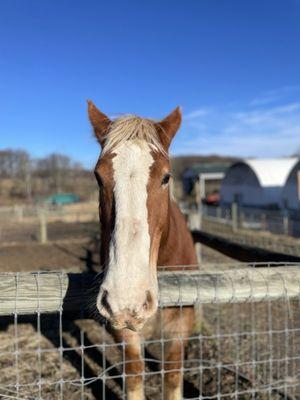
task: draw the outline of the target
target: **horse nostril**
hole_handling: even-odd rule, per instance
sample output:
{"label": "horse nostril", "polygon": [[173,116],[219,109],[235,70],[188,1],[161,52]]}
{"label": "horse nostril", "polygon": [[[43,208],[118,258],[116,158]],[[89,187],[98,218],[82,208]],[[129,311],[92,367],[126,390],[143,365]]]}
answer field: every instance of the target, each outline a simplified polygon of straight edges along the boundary
{"label": "horse nostril", "polygon": [[112,316],[112,310],[109,304],[108,299],[108,294],[107,290],[104,290],[100,303],[105,310]]}
{"label": "horse nostril", "polygon": [[153,309],[154,305],[154,301],[153,296],[150,291],[146,291],[146,299],[143,305],[143,309],[146,311],[151,311]]}

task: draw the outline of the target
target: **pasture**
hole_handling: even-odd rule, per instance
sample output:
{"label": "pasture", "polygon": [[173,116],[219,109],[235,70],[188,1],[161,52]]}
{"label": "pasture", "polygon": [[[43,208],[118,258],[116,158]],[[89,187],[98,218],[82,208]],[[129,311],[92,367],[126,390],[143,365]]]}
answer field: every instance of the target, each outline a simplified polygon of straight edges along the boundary
{"label": "pasture", "polygon": [[[221,292],[216,290],[214,297],[207,302],[199,287],[199,296],[193,300],[197,312],[193,330],[189,336],[183,364],[185,398],[230,399],[298,399],[300,391],[299,384],[300,318],[299,311],[300,291],[290,297],[287,290],[289,279],[281,269],[277,276],[282,280],[281,293],[276,299],[265,293],[264,300],[254,301],[255,281],[252,275],[252,294],[240,304],[237,300],[240,285],[234,280],[229,287],[231,295],[227,300],[221,299]],[[90,309],[66,310],[62,308],[55,313],[45,313],[36,306],[30,314],[16,311],[1,317],[1,333],[0,364],[1,368],[0,391],[2,398],[36,399],[113,399],[124,398],[126,374],[122,349],[125,343],[115,343],[108,325],[102,325]],[[1,244],[0,255],[1,271],[53,271],[58,270],[93,275],[100,271],[99,252],[98,222],[95,217],[70,217],[70,210],[66,209],[66,214],[49,222],[48,244],[41,244],[36,234],[39,230],[39,220],[25,221],[13,224],[18,242]],[[164,347],[170,340],[162,325],[155,338],[142,340],[142,352],[146,361],[146,368],[143,376],[146,398],[153,399],[163,398],[163,377],[166,371],[159,369]],[[215,272],[224,276],[230,271],[245,269],[259,273],[252,265],[247,266],[202,245],[202,270],[214,278],[213,283],[218,287]],[[178,286],[178,308],[183,305]],[[163,309],[165,300],[161,299],[159,311]],[[55,297],[53,290],[49,295],[50,299]],[[33,233],[28,240],[28,231]]]}

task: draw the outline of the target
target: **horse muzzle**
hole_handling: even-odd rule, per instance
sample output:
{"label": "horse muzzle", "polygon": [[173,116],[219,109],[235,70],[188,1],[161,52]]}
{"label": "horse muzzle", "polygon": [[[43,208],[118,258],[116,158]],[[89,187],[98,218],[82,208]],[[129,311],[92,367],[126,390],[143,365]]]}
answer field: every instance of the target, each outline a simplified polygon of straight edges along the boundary
{"label": "horse muzzle", "polygon": [[146,292],[142,302],[135,301],[133,304],[127,304],[122,308],[122,302],[119,302],[116,296],[104,289],[100,291],[97,301],[97,307],[100,314],[107,319],[113,328],[119,330],[126,328],[136,332],[140,331],[143,327],[146,321],[156,313],[157,309],[157,297],[149,291]]}

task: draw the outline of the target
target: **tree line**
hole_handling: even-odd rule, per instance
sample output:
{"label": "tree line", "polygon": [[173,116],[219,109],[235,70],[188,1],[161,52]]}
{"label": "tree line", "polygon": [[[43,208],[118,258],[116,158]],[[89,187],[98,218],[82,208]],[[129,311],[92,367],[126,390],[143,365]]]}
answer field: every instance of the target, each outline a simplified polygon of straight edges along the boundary
{"label": "tree line", "polygon": [[[80,196],[81,200],[89,200],[92,196],[96,199],[97,193],[97,185],[91,170],[87,170],[78,162],[63,154],[54,153],[42,158],[35,159],[31,157],[29,153],[23,150],[17,150],[8,149],[4,150],[0,150],[0,204],[13,202],[17,200],[31,202],[42,197],[55,193],[62,192],[72,192]],[[173,176],[177,184],[177,188],[181,187],[182,175],[187,167],[203,162],[210,163],[226,161],[234,161],[234,158],[214,155],[206,156],[192,155],[172,157],[171,161]],[[180,193],[176,197],[181,198]]]}
{"label": "tree line", "polygon": [[29,153],[23,150],[4,149],[6,150],[0,150],[0,202],[5,200],[17,198],[22,199],[32,200],[37,197],[47,195],[56,192],[62,192],[71,191],[84,196],[89,194],[89,191],[95,189],[95,185],[90,171],[85,170],[80,163],[63,154],[54,153],[42,158],[35,159],[31,157]]}

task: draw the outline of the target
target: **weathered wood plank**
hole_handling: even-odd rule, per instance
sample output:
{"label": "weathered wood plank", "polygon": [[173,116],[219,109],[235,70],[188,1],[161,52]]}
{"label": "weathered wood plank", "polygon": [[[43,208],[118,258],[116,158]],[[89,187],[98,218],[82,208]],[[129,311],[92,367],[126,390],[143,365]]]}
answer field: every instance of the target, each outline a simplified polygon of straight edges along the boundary
{"label": "weathered wood plank", "polygon": [[191,305],[197,303],[240,303],[249,301],[254,302],[269,300],[273,300],[287,297],[289,298],[300,297],[300,265],[295,266],[279,267],[276,268],[264,267],[257,269],[252,267],[215,271],[205,271],[194,274],[170,274],[164,279],[160,279],[160,302],[165,306],[170,306],[174,304],[181,305]]}
{"label": "weathered wood plank", "polygon": [[63,302],[67,292],[69,284],[69,278],[67,274],[61,273],[49,273],[27,274],[23,273],[17,274],[8,274],[0,274],[0,315],[6,315],[14,313],[21,314],[29,314],[33,312],[54,312],[58,311],[62,308]]}
{"label": "weathered wood plank", "polygon": [[[160,294],[159,301],[161,307],[192,305],[196,303],[238,303],[252,301],[274,300],[284,297],[293,298],[300,297],[300,263],[288,266],[275,268],[267,267],[257,269],[252,267],[226,268],[217,269],[205,268],[201,271],[163,272],[159,274],[159,282]],[[99,285],[92,274],[68,274],[59,272],[55,273],[16,274],[0,274],[0,316],[15,314],[24,315],[40,313],[69,312],[85,313],[91,311],[91,316],[94,309],[95,300]]]}

